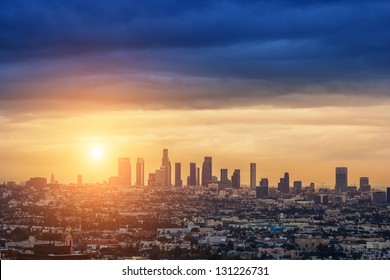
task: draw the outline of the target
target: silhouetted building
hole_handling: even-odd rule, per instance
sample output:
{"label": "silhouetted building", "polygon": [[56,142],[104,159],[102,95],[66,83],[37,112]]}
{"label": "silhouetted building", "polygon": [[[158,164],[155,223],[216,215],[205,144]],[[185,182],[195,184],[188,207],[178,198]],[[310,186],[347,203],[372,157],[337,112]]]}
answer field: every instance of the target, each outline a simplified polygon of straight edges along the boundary
{"label": "silhouetted building", "polygon": [[256,187],[256,197],[259,198],[264,198],[268,197],[268,191],[269,187],[268,178],[262,178],[260,182],[260,186]]}
{"label": "silhouetted building", "polygon": [[256,163],[250,163],[250,189],[254,190],[256,187]]}
{"label": "silhouetted building", "polygon": [[152,188],[156,187],[156,173],[149,173],[148,183],[148,187]]}
{"label": "silhouetted building", "polygon": [[137,159],[136,168],[136,185],[140,186],[144,186],[144,162],[143,158],[139,158]]}
{"label": "silhouetted building", "polygon": [[196,186],[199,186],[200,184],[200,168],[198,167],[196,167]]}
{"label": "silhouetted building", "polygon": [[228,178],[228,169],[221,169],[220,172],[221,180],[220,178],[221,184],[228,184],[229,179]]}
{"label": "silhouetted building", "polygon": [[336,167],[336,178],[335,189],[336,193],[348,192],[348,172],[347,167]]}
{"label": "silhouetted building", "polygon": [[390,187],[387,187],[387,203],[390,203]]}
{"label": "silhouetted building", "polygon": [[82,175],[78,175],[77,178],[77,183],[80,187],[82,184]]}
{"label": "silhouetted building", "polygon": [[28,187],[36,187],[40,188],[48,186],[47,185],[47,178],[41,177],[32,177],[26,182],[25,186]]}
{"label": "silhouetted building", "polygon": [[169,160],[168,153],[168,149],[163,149],[163,155],[162,162],[162,166],[165,167],[165,184],[163,184],[167,187],[170,187],[171,185],[171,164]]}
{"label": "silhouetted building", "polygon": [[232,176],[231,177],[232,183],[232,187],[235,188],[240,188],[240,171],[239,169],[235,169]]}
{"label": "silhouetted building", "polygon": [[302,181],[294,181],[293,184],[293,192],[296,194],[300,194],[302,191]]}
{"label": "silhouetted building", "polygon": [[369,192],[371,191],[371,187],[369,183],[369,177],[360,177],[360,185],[359,183],[360,191],[363,192]]}
{"label": "silhouetted building", "polygon": [[165,176],[167,175],[166,168],[165,166],[161,166],[160,169],[156,170],[155,175],[155,185],[157,188],[162,187],[167,187],[166,185],[167,181]]}
{"label": "silhouetted building", "polygon": [[175,163],[175,186],[182,186],[181,171],[181,163]]}
{"label": "silhouetted building", "polygon": [[287,173],[286,171],[283,178],[280,178],[280,182],[278,184],[278,191],[286,194],[290,192],[289,175],[288,171]]}
{"label": "silhouetted building", "polygon": [[202,167],[202,178],[201,182],[202,186],[207,186],[210,181],[211,181],[212,173],[212,157],[208,156],[207,155],[204,159],[204,161]]}
{"label": "silhouetted building", "polygon": [[197,172],[196,163],[190,163],[190,174],[188,180],[187,185],[194,186],[196,185],[196,181],[198,180],[196,180],[197,174],[196,174]]}
{"label": "silhouetted building", "polygon": [[386,203],[386,193],[383,191],[374,191],[372,194],[372,202],[375,203]]}
{"label": "silhouetted building", "polygon": [[118,161],[118,177],[121,177],[122,179],[122,184],[130,186],[131,184],[131,167],[130,158],[119,158]]}

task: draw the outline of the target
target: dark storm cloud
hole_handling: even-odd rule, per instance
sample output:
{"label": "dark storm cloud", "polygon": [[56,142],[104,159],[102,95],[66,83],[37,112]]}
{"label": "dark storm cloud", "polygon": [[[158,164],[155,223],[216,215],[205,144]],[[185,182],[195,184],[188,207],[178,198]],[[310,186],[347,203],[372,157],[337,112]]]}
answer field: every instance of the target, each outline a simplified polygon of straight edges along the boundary
{"label": "dark storm cloud", "polygon": [[[0,17],[0,99],[27,98],[32,95],[44,98],[36,92],[46,92],[62,85],[74,76],[111,83],[120,83],[137,75],[148,81],[160,75],[158,85],[168,76],[167,88],[179,87],[168,94],[168,89],[154,90],[150,98],[165,100],[167,95],[177,100],[195,99],[208,99],[210,105],[214,99],[222,96],[248,98],[302,93],[307,94],[323,94],[330,90],[340,94],[367,93],[381,95],[386,94],[390,67],[390,4],[386,1],[181,1],[99,1],[5,1],[1,2]],[[49,98],[67,98],[55,89]],[[119,92],[118,99],[126,100],[126,93]],[[229,79],[230,89],[226,89],[224,79]],[[174,94],[182,88],[186,88],[187,93]],[[213,81],[205,83],[205,78]],[[107,76],[101,79],[96,77]]]}

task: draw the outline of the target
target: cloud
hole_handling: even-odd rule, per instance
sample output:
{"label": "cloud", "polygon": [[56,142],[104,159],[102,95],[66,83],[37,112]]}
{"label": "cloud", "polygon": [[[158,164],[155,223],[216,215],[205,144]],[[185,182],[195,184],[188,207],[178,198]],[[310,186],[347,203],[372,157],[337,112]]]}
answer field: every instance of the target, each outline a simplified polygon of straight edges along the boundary
{"label": "cloud", "polygon": [[390,4],[385,1],[150,1],[99,1],[4,1],[0,10],[0,99],[13,104],[52,103],[59,107],[76,99],[84,103],[105,104],[109,106],[136,105],[151,107],[215,107],[270,102],[280,106],[280,96],[359,95],[383,97],[388,95],[388,84],[390,65],[390,36],[384,27],[390,25]]}

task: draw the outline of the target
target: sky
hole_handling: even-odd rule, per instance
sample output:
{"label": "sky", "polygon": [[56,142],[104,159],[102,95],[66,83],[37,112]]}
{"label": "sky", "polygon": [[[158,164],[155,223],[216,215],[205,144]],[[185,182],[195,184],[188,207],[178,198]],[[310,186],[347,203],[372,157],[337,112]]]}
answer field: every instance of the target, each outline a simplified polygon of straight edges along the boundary
{"label": "sky", "polygon": [[[318,185],[334,186],[335,166],[347,166],[349,170],[349,183],[358,185],[360,176],[369,176],[372,186],[390,186],[390,90],[390,3],[386,1],[252,1],[248,0],[184,1],[124,1],[72,1],[20,1],[2,0],[0,6],[0,181],[22,181],[34,176],[50,177],[51,172],[60,182],[75,182],[78,174],[83,174],[85,182],[106,180],[117,173],[117,157],[130,157],[134,167],[137,157],[144,157],[146,173],[159,169],[163,148],[169,148],[171,162],[182,162],[184,182],[189,172],[189,162],[196,162],[200,167],[204,156],[213,156],[213,174],[219,176],[219,168],[241,169],[243,183],[249,183],[249,162],[257,162],[257,179],[268,177],[272,186],[288,170],[291,180],[302,180],[305,186],[314,181]],[[101,158],[90,157],[93,149],[102,151]]]}

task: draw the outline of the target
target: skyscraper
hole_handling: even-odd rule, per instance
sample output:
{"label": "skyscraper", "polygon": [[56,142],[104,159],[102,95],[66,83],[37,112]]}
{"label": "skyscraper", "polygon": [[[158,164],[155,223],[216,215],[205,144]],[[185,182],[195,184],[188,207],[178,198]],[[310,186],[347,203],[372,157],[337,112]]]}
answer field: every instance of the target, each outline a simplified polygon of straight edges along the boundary
{"label": "skyscraper", "polygon": [[175,163],[175,186],[182,186],[181,171],[181,163]]}
{"label": "skyscraper", "polygon": [[240,171],[239,169],[235,169],[231,178],[232,182],[232,187],[235,188],[240,188]]}
{"label": "skyscraper", "polygon": [[187,184],[191,186],[195,186],[196,184],[196,163],[190,163],[190,174],[188,179],[188,183]]}
{"label": "skyscraper", "polygon": [[82,175],[78,175],[77,178],[77,183],[79,186],[82,185]]}
{"label": "skyscraper", "polygon": [[369,177],[360,177],[360,185],[359,185],[361,193],[362,192],[369,192],[371,191],[371,187],[369,183]]}
{"label": "skyscraper", "polygon": [[200,168],[198,167],[196,167],[196,186],[199,186],[200,184]]}
{"label": "skyscraper", "polygon": [[131,184],[131,167],[130,158],[119,158],[118,161],[118,177],[121,177],[121,180],[122,184],[130,186]]}
{"label": "skyscraper", "polygon": [[387,203],[390,203],[390,187],[387,187]]}
{"label": "skyscraper", "polygon": [[220,177],[221,184],[228,184],[228,170],[226,169],[221,169],[220,172],[221,179]]}
{"label": "skyscraper", "polygon": [[256,187],[256,197],[259,198],[264,198],[268,196],[268,189],[269,187],[268,178],[262,178],[260,182],[260,186],[258,187]]}
{"label": "skyscraper", "polygon": [[170,187],[171,185],[171,164],[169,160],[168,153],[168,149],[163,149],[162,166],[163,167],[165,167],[165,187]]}
{"label": "skyscraper", "polygon": [[137,159],[136,170],[136,185],[140,186],[144,186],[144,162],[143,158],[139,158]]}
{"label": "skyscraper", "polygon": [[280,182],[278,184],[278,188],[279,192],[284,193],[286,194],[290,192],[289,175],[288,171],[287,173],[286,171],[283,178],[280,178]]}
{"label": "skyscraper", "polygon": [[335,189],[336,193],[347,192],[348,188],[348,172],[347,167],[336,167],[336,178]]}
{"label": "skyscraper", "polygon": [[212,176],[212,157],[208,156],[207,155],[204,159],[204,161],[202,167],[202,174],[201,185],[206,187],[211,180]]}
{"label": "skyscraper", "polygon": [[255,190],[256,188],[256,163],[250,163],[250,189]]}

